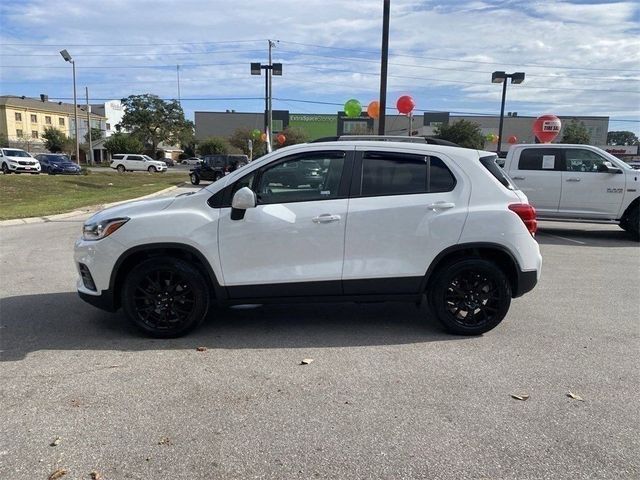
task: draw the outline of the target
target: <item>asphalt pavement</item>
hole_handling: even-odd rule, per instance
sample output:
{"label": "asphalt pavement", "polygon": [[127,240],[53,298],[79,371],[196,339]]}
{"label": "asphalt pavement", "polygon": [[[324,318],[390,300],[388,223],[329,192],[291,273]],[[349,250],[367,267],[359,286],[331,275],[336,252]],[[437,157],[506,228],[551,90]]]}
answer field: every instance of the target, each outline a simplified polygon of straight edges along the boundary
{"label": "asphalt pavement", "polygon": [[[182,339],[152,340],[137,334],[120,313],[110,314],[87,305],[76,296],[72,249],[84,217],[0,228],[0,286],[1,396],[0,479],[45,479],[58,468],[69,471],[63,479],[88,479],[92,470],[105,479],[243,479],[256,478],[459,479],[463,478],[522,479],[589,478],[632,479],[640,476],[640,416],[638,359],[640,249],[616,226],[544,223],[538,237],[544,257],[543,276],[535,291],[515,301],[501,326],[478,338],[448,336],[420,309],[404,303],[261,306],[215,311],[201,329]],[[530,395],[527,401],[511,398],[511,394]],[[304,358],[315,360],[308,365],[299,365]],[[583,401],[566,396],[570,391]]]}

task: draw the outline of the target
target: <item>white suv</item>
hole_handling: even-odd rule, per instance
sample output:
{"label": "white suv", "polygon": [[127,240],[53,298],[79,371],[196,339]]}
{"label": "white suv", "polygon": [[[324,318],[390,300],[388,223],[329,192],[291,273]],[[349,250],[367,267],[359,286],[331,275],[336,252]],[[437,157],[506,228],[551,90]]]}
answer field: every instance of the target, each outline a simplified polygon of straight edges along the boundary
{"label": "white suv", "polygon": [[117,154],[112,156],[112,160],[110,167],[115,169],[122,174],[126,171],[147,171],[151,173],[159,172],[163,172],[167,170],[167,166],[165,162],[153,159],[146,155],[136,154]]}
{"label": "white suv", "polygon": [[27,152],[21,149],[13,148],[0,148],[0,168],[4,174],[17,173],[24,173],[39,174],[41,171],[41,166],[38,160],[33,157]]}
{"label": "white suv", "polygon": [[[394,301],[420,302],[426,296],[431,313],[453,334],[480,334],[494,328],[506,316],[511,300],[531,290],[537,283],[541,267],[541,254],[533,236],[537,227],[535,211],[497,165],[495,153],[444,146],[372,141],[338,141],[296,145],[275,151],[227,175],[196,193],[127,204],[99,212],[84,224],[82,237],[75,244],[75,260],[80,276],[77,285],[80,296],[89,303],[113,312],[122,306],[127,317],[148,334],[159,337],[179,336],[201,324],[212,304],[225,305],[277,302]],[[282,182],[282,172],[297,163],[300,180]],[[313,164],[320,181],[309,182],[305,165]]]}

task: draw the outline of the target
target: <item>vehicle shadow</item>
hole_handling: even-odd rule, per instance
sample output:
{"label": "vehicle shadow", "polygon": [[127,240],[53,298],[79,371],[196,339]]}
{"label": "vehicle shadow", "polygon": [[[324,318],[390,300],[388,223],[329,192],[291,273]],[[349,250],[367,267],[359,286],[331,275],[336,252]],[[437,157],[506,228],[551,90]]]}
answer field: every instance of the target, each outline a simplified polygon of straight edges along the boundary
{"label": "vehicle shadow", "polygon": [[546,223],[539,226],[536,236],[536,240],[542,245],[556,245],[565,246],[570,245],[580,247],[637,247],[639,244],[631,238],[629,234],[616,226],[601,224],[597,224],[562,226],[558,226],[551,223]]}
{"label": "vehicle shadow", "polygon": [[0,361],[14,361],[22,359],[31,352],[43,350],[112,350],[131,351],[192,349],[202,346],[212,349],[253,349],[368,346],[373,345],[391,345],[456,340],[462,338],[446,334],[433,319],[427,319],[426,308],[406,303],[354,304],[313,304],[267,305],[254,308],[215,308],[201,327],[185,337],[165,340],[147,338],[131,325],[120,311],[114,314],[104,312],[82,302],[74,292],[9,297],[0,300]]}

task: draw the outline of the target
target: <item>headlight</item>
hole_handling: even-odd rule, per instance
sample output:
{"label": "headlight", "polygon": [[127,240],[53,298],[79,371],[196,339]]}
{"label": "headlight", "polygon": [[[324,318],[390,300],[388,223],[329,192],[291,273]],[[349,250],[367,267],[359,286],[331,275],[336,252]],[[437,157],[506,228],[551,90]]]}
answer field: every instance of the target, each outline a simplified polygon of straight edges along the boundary
{"label": "headlight", "polygon": [[117,218],[104,220],[97,222],[88,223],[83,225],[82,239],[86,241],[92,241],[101,239],[107,237],[118,229],[130,219],[125,217],[123,218]]}

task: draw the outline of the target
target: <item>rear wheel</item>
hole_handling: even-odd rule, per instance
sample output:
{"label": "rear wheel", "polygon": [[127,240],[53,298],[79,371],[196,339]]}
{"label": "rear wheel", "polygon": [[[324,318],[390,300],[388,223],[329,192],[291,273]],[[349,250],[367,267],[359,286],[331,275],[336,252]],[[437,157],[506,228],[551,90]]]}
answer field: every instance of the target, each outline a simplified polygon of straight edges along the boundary
{"label": "rear wheel", "polygon": [[640,242],[640,205],[635,205],[625,213],[620,223],[620,227],[630,234],[633,239]]}
{"label": "rear wheel", "polygon": [[156,173],[157,169],[155,168],[157,167],[151,166],[148,168],[148,172],[151,173]]}
{"label": "rear wheel", "polygon": [[511,287],[504,273],[492,262],[479,258],[471,258],[450,263],[438,272],[428,294],[431,309],[445,329],[451,333],[463,335],[478,335],[486,332],[496,327],[506,315],[510,306],[511,298]]}
{"label": "rear wheel", "polygon": [[150,336],[161,338],[168,338],[181,336],[200,325],[204,319],[209,307],[209,290],[206,280],[197,268],[189,262],[171,257],[156,257],[145,261],[136,266],[127,276],[122,288],[122,303],[125,314],[134,325]]}
{"label": "rear wheel", "polygon": [[191,182],[193,185],[197,185],[200,183],[200,179],[199,176],[193,173],[189,175],[191,176],[190,177]]}
{"label": "rear wheel", "polygon": [[124,165],[121,164],[116,167],[118,168],[116,168],[119,173],[124,173],[126,170]]}

